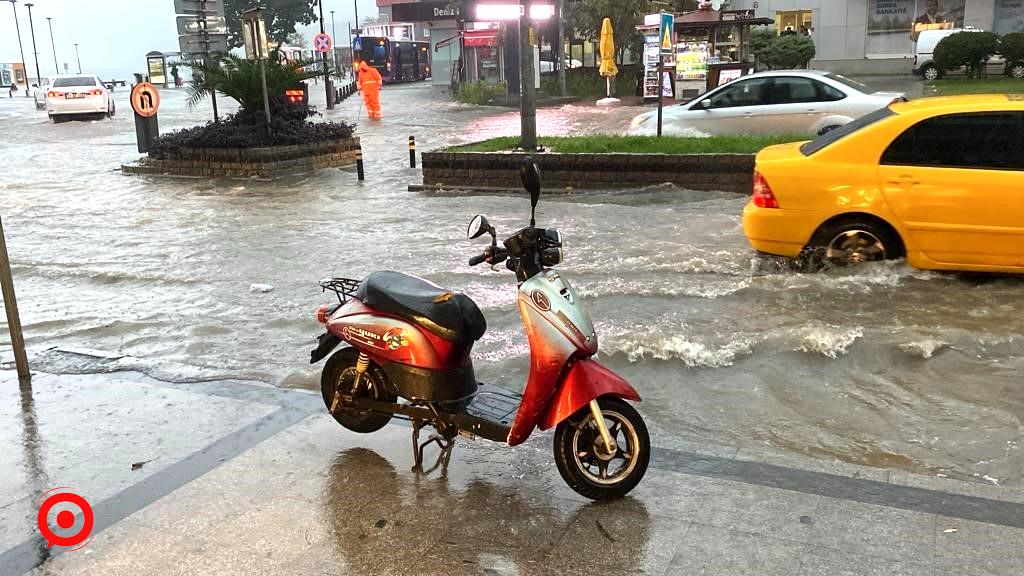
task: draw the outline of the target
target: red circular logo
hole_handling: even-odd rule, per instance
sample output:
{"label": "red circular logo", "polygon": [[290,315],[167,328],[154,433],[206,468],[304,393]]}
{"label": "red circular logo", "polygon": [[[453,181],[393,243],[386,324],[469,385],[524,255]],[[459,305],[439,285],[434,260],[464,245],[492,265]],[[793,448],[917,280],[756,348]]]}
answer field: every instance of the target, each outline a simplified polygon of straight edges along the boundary
{"label": "red circular logo", "polygon": [[531,298],[538,309],[543,311],[547,311],[551,309],[550,302],[548,298],[542,291],[538,290],[534,290],[531,294]]}
{"label": "red circular logo", "polygon": [[[46,498],[41,504],[37,516],[37,524],[41,534],[49,546],[77,547],[71,550],[76,550],[91,542],[91,536],[94,525],[94,518],[93,511],[89,503],[81,496],[72,492],[59,492]],[[49,513],[54,506],[63,503],[67,503],[78,507],[81,511],[83,519],[82,527],[74,534],[63,536],[56,534],[51,528],[48,522]],[[67,530],[73,527],[75,523],[75,514],[69,510],[62,510],[56,514],[56,524],[62,530]],[[68,488],[66,487],[58,487],[41,494],[40,500],[52,492]]]}

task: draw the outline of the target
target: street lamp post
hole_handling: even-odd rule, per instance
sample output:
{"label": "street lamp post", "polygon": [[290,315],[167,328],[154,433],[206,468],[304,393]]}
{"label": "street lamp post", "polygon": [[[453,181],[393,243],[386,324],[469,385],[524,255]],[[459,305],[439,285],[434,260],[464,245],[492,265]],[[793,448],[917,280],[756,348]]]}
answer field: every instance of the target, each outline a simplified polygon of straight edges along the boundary
{"label": "street lamp post", "polygon": [[337,57],[337,39],[335,23],[335,10],[330,11],[332,23],[332,59],[334,63],[334,68],[336,73],[338,72]]}
{"label": "street lamp post", "polygon": [[55,44],[52,27],[52,17],[47,17],[46,19],[48,23],[49,30],[51,37],[51,45],[53,52],[55,68],[55,73],[60,75],[60,70],[56,54],[55,48]]}
{"label": "street lamp post", "polygon": [[78,69],[78,73],[81,74],[81,66],[79,52],[78,47],[78,43],[75,43],[76,60]]}
{"label": "street lamp post", "polygon": [[28,76],[28,70],[25,62],[22,42],[20,35],[20,27],[17,16],[16,5],[17,0],[11,0],[16,26],[16,32],[18,37],[19,49],[21,55],[22,71],[24,76],[26,89],[25,94],[27,98],[30,94]]}
{"label": "street lamp post", "polygon": [[31,8],[35,5],[31,3],[26,3],[25,5],[28,9],[29,14],[31,37],[32,37],[33,51],[37,76],[37,84],[41,83],[41,77],[38,60],[38,54],[34,32],[34,27]]}
{"label": "street lamp post", "polygon": [[359,27],[358,9],[357,0],[353,0],[354,9],[355,23],[355,28],[358,29]]}

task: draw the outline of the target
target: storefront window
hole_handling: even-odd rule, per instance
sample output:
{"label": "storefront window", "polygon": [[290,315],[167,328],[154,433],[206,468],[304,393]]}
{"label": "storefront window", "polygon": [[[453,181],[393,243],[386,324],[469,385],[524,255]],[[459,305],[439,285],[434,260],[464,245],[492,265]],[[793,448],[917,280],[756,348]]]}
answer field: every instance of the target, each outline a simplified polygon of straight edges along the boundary
{"label": "storefront window", "polygon": [[813,21],[811,10],[798,10],[794,11],[778,11],[775,16],[776,28],[779,34],[786,33],[793,33],[809,35],[813,27],[812,25]]}

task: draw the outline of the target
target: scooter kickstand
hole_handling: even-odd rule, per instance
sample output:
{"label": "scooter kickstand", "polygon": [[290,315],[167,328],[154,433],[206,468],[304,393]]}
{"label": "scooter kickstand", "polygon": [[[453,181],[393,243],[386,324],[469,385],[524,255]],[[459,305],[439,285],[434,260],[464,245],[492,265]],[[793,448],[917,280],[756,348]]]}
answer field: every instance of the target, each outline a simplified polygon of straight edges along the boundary
{"label": "scooter kickstand", "polygon": [[[426,422],[418,421],[413,421],[413,438],[414,464],[412,471],[427,474],[435,470],[440,466],[445,472],[450,461],[451,453],[455,443],[455,437],[448,438],[436,433],[432,434],[429,439],[419,445],[419,430],[428,424]],[[427,446],[435,443],[438,445],[441,451],[434,465],[427,469],[423,468],[424,453]]]}

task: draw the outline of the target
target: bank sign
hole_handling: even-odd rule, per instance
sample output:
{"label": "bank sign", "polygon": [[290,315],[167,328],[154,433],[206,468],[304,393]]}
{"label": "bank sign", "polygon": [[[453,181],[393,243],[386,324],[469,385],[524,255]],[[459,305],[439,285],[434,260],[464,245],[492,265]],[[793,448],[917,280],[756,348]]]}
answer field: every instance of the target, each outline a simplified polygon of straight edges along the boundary
{"label": "bank sign", "polygon": [[456,20],[464,18],[463,14],[473,14],[475,2],[464,2],[462,7],[451,7],[447,1],[435,1],[433,2],[416,2],[397,4],[393,4],[391,20],[395,22],[421,22],[439,20]]}

